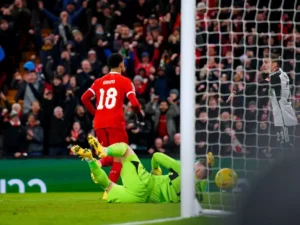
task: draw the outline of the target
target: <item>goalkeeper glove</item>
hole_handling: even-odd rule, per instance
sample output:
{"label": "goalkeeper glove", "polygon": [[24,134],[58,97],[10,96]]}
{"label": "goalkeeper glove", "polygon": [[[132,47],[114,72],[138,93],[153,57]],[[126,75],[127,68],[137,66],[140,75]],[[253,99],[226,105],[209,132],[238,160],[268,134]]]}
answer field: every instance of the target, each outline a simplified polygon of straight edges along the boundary
{"label": "goalkeeper glove", "polygon": [[160,167],[156,168],[157,169],[153,168],[152,170],[152,175],[162,175],[162,171]]}
{"label": "goalkeeper glove", "polygon": [[207,161],[209,166],[212,167],[213,167],[215,162],[214,155],[210,152],[208,152],[207,155]]}

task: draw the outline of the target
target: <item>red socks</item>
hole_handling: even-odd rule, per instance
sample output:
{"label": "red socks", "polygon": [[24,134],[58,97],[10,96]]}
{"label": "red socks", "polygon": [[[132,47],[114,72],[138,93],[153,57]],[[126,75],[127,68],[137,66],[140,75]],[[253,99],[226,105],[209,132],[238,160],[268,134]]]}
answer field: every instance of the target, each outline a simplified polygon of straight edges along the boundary
{"label": "red socks", "polygon": [[111,170],[109,174],[109,178],[112,182],[117,183],[119,179],[121,170],[122,168],[122,163],[117,162],[113,162],[113,164]]}
{"label": "red socks", "polygon": [[101,159],[100,158],[100,162],[102,166],[103,167],[108,167],[113,165],[113,157],[109,156],[106,157]]}
{"label": "red socks", "polygon": [[100,162],[103,168],[104,167],[112,166],[111,170],[109,174],[109,178],[112,182],[117,183],[120,176],[120,174],[122,167],[122,163],[113,161],[113,157],[109,156],[106,157],[101,159],[100,158]]}

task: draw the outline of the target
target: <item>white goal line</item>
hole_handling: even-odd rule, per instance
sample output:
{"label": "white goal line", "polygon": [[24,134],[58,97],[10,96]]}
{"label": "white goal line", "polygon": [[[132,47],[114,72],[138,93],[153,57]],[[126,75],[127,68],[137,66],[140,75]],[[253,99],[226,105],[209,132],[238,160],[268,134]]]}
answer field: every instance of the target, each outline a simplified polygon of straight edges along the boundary
{"label": "white goal line", "polygon": [[111,224],[106,224],[109,225],[137,225],[152,224],[168,222],[173,221],[178,221],[186,219],[196,218],[201,216],[210,217],[214,217],[229,216],[234,214],[233,212],[223,211],[219,210],[203,209],[200,215],[195,217],[185,218],[187,217],[175,217],[160,219],[158,219],[143,221],[130,222]]}
{"label": "white goal line", "polygon": [[178,221],[180,220],[187,219],[189,218],[179,217],[173,217],[171,218],[157,219],[144,221],[128,222],[124,223],[110,224],[106,224],[109,225],[136,225],[151,224],[167,222],[172,221]]}

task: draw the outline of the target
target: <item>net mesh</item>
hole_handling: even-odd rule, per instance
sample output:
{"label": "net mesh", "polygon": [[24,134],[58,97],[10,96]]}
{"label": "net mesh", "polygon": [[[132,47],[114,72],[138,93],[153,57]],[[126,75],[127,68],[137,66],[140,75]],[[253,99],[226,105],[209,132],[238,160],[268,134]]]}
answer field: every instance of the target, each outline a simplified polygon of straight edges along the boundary
{"label": "net mesh", "polygon": [[[277,146],[277,132],[274,126],[271,106],[269,100],[269,88],[261,69],[263,54],[273,52],[281,56],[281,68],[290,76],[291,98],[296,115],[300,119],[300,10],[300,2],[287,0],[283,1],[220,0],[197,1],[196,11],[196,82],[195,86],[196,96],[196,154],[198,158],[205,156],[208,152],[212,152],[216,159],[207,187],[196,195],[202,200],[202,207],[211,209],[218,208],[224,209],[228,206],[235,206],[236,197],[233,192],[243,192],[247,187],[252,176],[259,171],[273,159],[283,154],[283,150]],[[233,189],[224,191],[217,188],[214,181],[215,175],[222,168],[233,168],[239,177],[237,186]],[[291,141],[296,147],[299,142],[299,130],[296,125],[289,130]],[[232,91],[242,91],[232,101],[226,102]],[[247,93],[244,88],[249,85],[254,85],[254,89],[251,93]]]}

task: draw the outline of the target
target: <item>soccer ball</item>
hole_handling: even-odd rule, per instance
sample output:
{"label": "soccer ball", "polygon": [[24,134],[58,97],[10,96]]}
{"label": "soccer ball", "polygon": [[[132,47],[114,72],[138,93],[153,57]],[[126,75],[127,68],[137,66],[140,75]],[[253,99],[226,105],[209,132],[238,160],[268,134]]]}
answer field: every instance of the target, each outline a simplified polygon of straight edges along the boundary
{"label": "soccer ball", "polygon": [[215,177],[215,182],[216,184],[219,188],[224,190],[233,188],[236,186],[238,179],[238,177],[235,171],[231,169],[227,168],[222,168],[224,169],[219,170]]}

